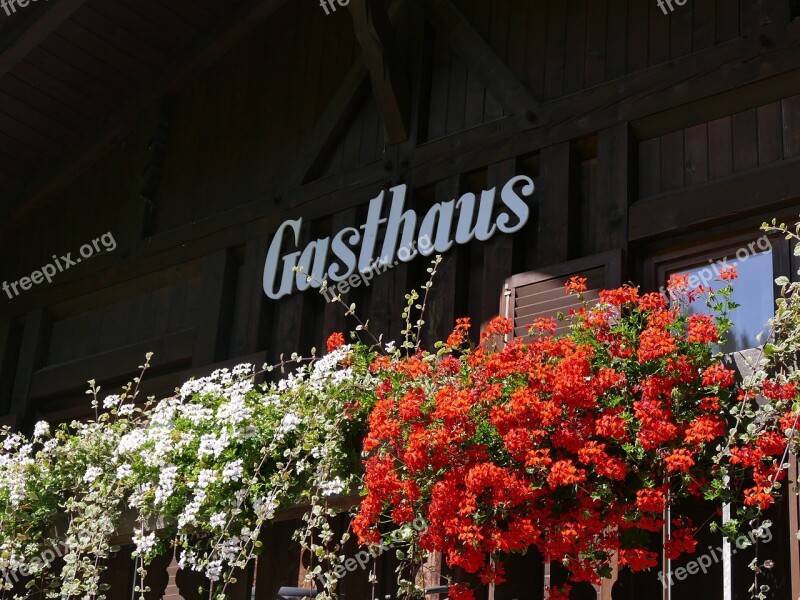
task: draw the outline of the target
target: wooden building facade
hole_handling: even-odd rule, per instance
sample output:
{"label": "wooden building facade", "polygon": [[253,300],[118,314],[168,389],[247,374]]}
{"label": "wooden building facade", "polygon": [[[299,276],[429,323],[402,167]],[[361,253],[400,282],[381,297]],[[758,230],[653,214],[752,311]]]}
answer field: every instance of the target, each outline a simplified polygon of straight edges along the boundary
{"label": "wooden building facade", "polygon": [[[800,213],[800,2],[786,0],[593,0],[291,0],[52,0],[0,13],[0,280],[17,286],[0,291],[0,414],[4,422],[27,429],[36,419],[66,420],[87,414],[84,389],[91,377],[108,389],[129,380],[147,351],[156,353],[145,393],[168,394],[182,381],[222,364],[273,362],[285,353],[321,348],[328,334],[349,326],[342,310],[313,289],[272,300],[263,293],[265,260],[276,231],[288,219],[302,219],[298,247],[365,222],[370,199],[397,186],[407,185],[406,206],[422,216],[435,204],[501,186],[517,174],[535,181],[528,221],[519,231],[455,246],[445,253],[428,307],[426,342],[445,336],[460,315],[482,324],[502,310],[520,320],[565,309],[561,283],[571,274],[588,272],[594,288],[631,281],[655,291],[669,270],[727,256],[756,238],[761,221]],[[405,292],[426,280],[427,258],[402,263],[345,295],[386,338],[399,337]],[[304,561],[290,540],[291,519],[269,531],[267,556],[241,585],[238,598],[273,599],[278,586],[296,584]],[[788,600],[800,596],[797,507],[786,501],[776,515],[775,540],[764,550],[775,559],[772,599]],[[531,555],[509,562],[510,583],[485,592],[494,599],[541,599],[546,576],[559,577]],[[576,589],[575,598],[653,599],[667,597],[654,573],[644,573],[598,589]],[[674,585],[672,598],[723,598],[721,564]],[[348,599],[393,594],[391,558],[378,560],[380,585],[373,590],[361,572],[343,583]],[[750,575],[744,553],[734,560],[734,598],[748,598]],[[772,255],[773,276],[796,272],[796,260],[776,239]],[[116,581],[132,580],[132,565],[121,559],[108,573]],[[182,595],[190,600],[197,583],[177,576]],[[55,266],[51,283],[40,274],[45,264]]]}

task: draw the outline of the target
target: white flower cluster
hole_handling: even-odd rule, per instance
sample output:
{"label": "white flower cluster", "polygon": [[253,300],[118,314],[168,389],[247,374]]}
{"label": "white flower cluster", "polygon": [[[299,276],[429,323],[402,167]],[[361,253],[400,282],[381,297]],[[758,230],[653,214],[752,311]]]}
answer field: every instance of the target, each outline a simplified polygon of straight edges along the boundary
{"label": "white flower cluster", "polygon": [[[31,439],[5,431],[0,439],[0,500],[12,511],[46,496],[46,484],[62,485],[65,478],[58,478],[58,461],[71,461],[79,492],[71,491],[63,505],[72,516],[64,541],[67,549],[59,586],[59,596],[98,597],[99,568],[111,551],[110,540],[120,523],[123,509],[132,508],[141,526],[133,533],[134,555],[148,557],[161,547],[158,522],[177,527],[176,538],[181,548],[179,566],[201,572],[211,581],[224,580],[254,556],[258,534],[283,505],[312,502],[307,530],[319,529],[318,544],[331,541],[320,519],[327,514],[318,504],[322,498],[347,492],[354,478],[349,471],[350,449],[344,446],[349,415],[346,409],[355,385],[351,346],[344,346],[301,367],[277,382],[255,386],[253,365],[217,370],[211,376],[186,382],[173,397],[137,409],[132,386],[98,401],[99,388],[90,382],[94,408],[101,404],[104,410],[95,423],[71,422],[67,434],[52,435],[47,422],[37,423]],[[0,521],[0,569],[14,569],[28,564],[41,545],[28,535],[25,510],[12,528]],[[363,373],[357,385],[369,388],[368,373]],[[61,507],[53,503],[54,518]]]}

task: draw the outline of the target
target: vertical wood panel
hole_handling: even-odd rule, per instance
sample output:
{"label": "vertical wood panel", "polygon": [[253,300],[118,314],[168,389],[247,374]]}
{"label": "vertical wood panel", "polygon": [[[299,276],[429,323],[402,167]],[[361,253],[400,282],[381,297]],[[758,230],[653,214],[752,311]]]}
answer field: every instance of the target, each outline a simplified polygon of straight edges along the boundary
{"label": "vertical wood panel", "polygon": [[728,41],[739,37],[739,6],[740,0],[717,0],[716,3],[717,8],[716,13],[716,23],[717,41],[720,42]]}
{"label": "vertical wood panel", "polygon": [[628,0],[608,0],[608,22],[605,29],[614,33],[608,36],[607,42],[606,79],[614,79],[625,75],[627,67],[627,58],[628,38],[630,34],[628,27]]}
{"label": "vertical wood panel", "polygon": [[755,109],[751,109],[732,116],[733,167],[735,172],[743,171],[757,167],[758,163],[758,140]]}
{"label": "vertical wood panel", "polygon": [[[505,279],[512,274],[513,266],[513,236],[499,233],[483,244],[483,253],[484,257],[482,279],[482,293],[480,322],[482,326],[497,314],[498,301],[501,295]],[[497,186],[501,186],[516,173],[516,159],[510,159],[489,166],[487,173],[487,189]]]}
{"label": "vertical wood panel", "polygon": [[[606,48],[607,22],[608,18],[607,11],[608,0],[590,0],[587,7],[588,17],[588,28],[586,34],[586,40],[585,81],[586,87],[597,85],[605,80],[606,62]],[[609,22],[608,28],[614,27]],[[617,33],[612,30],[613,36]]]}
{"label": "vertical wood panel", "polygon": [[[586,41],[587,37],[587,0],[566,0],[567,6],[567,30],[565,60],[565,75],[564,92],[568,94],[584,88],[584,69],[587,51]],[[596,4],[599,0],[594,0],[591,4]],[[590,29],[600,29],[598,26]]]}
{"label": "vertical wood panel", "polygon": [[711,47],[715,44],[715,27],[716,23],[715,10],[716,5],[715,1],[708,1],[706,2],[696,2],[692,4],[693,20],[693,32],[692,49],[696,52],[703,49]]}
{"label": "vertical wood panel", "polygon": [[649,42],[648,65],[653,66],[668,61],[670,57],[670,16],[664,14],[663,10],[653,3],[647,2],[649,9]]}
{"label": "vertical wood panel", "polygon": [[268,250],[268,236],[260,236],[249,241],[246,245],[244,263],[239,271],[231,337],[230,356],[235,357],[247,355],[263,349],[264,331],[268,324],[267,298],[263,290],[263,276],[265,261]]}
{"label": "vertical wood panel", "polygon": [[468,78],[469,73],[466,66],[455,54],[451,54],[450,71],[446,120],[446,132],[449,134],[463,130],[465,126],[467,94]]}
{"label": "vertical wood panel", "polygon": [[[347,319],[345,315],[346,310],[339,302],[334,301],[327,302],[324,310],[323,327],[322,335],[326,338],[332,333],[337,331],[344,332],[347,326]],[[333,218],[333,231],[338,232],[348,227],[355,227],[357,224],[357,208],[352,208],[335,214]],[[354,292],[350,292],[346,294],[342,294],[342,302],[349,306],[353,300]],[[328,281],[330,286],[336,282]]]}
{"label": "vertical wood panel", "polygon": [[[508,40],[508,64],[510,69],[517,77],[520,81],[524,82],[526,70],[525,60],[526,58],[526,35],[528,27],[528,10],[530,3],[525,0],[511,0],[510,9],[510,18]],[[538,93],[534,92],[534,97],[540,97]],[[532,18],[538,18],[537,14]]]}
{"label": "vertical wood panel", "polygon": [[661,153],[660,138],[652,138],[652,139],[644,141],[639,144],[639,196],[643,198],[657,194],[661,191]]}
{"label": "vertical wood panel", "polygon": [[661,136],[661,159],[662,163],[661,172],[661,191],[668,191],[680,188],[684,186],[684,134],[682,130]]}
{"label": "vertical wood panel", "polygon": [[631,133],[627,123],[622,123],[613,127],[600,131],[598,137],[597,195],[590,207],[591,212],[590,219],[594,229],[589,237],[594,240],[591,250],[594,254],[620,248],[627,249],[628,233],[628,208],[632,177],[630,163]]}
{"label": "vertical wood panel", "polygon": [[[312,333],[313,307],[311,294],[318,293],[313,287],[305,292],[297,292],[273,302],[273,318],[270,345],[271,352],[267,355],[273,363],[279,361],[281,353],[286,360],[294,352],[301,354],[307,353],[313,345],[311,341]],[[300,233],[298,247],[302,249],[310,241],[311,235],[310,224],[304,222]]]}
{"label": "vertical wood panel", "polygon": [[757,108],[758,152],[758,162],[759,166],[765,166],[782,159],[782,137],[781,102],[775,102]]}
{"label": "vertical wood panel", "polygon": [[[494,0],[492,3],[486,2],[486,6],[491,6],[491,14],[488,40],[491,47],[503,63],[508,63],[508,38],[510,14],[510,0]],[[484,119],[488,121],[501,117],[511,107],[506,107],[502,106],[489,95],[487,93],[486,102],[486,107]],[[476,27],[480,28],[480,24],[476,24]]]}
{"label": "vertical wood panel", "polygon": [[9,411],[15,378],[15,373],[19,349],[18,342],[19,330],[14,320],[9,318],[0,320],[0,415],[6,415]]}
{"label": "vertical wood panel", "polygon": [[[587,232],[591,231],[592,225],[590,221],[591,213],[590,206],[594,203],[597,193],[597,158],[595,157],[588,160],[581,161],[580,212],[580,246],[578,256],[583,256],[591,254],[589,247],[593,242],[588,239]],[[525,271],[532,270],[532,267],[528,266]]]}
{"label": "vertical wood panel", "polygon": [[688,128],[684,131],[685,155],[685,182],[686,186],[696,185],[708,181],[708,134],[706,123]]}
{"label": "vertical wood panel", "polygon": [[[467,75],[466,103],[465,110],[465,127],[471,127],[484,122],[485,102],[487,95],[486,86],[489,82],[484,82],[477,71],[473,69],[469,69]],[[465,7],[470,9],[469,13],[465,12],[465,16],[474,24],[475,20],[473,14],[476,4],[482,4],[481,0],[465,0]]]}
{"label": "vertical wood panel", "polygon": [[49,316],[44,309],[40,308],[31,311],[26,315],[20,352],[17,367],[9,412],[11,414],[16,415],[16,428],[26,427],[32,410],[29,400],[31,380],[34,373],[43,366],[47,350],[52,323]]}
{"label": "vertical wood panel", "polygon": [[539,212],[538,225],[538,262],[540,266],[550,265],[569,260],[576,249],[576,241],[571,234],[570,227],[577,215],[576,203],[578,202],[580,191],[576,157],[569,141],[545,148],[541,152],[540,167],[540,175],[537,182],[537,192]]}
{"label": "vertical wood panel", "polygon": [[255,584],[258,598],[275,599],[280,586],[295,586],[299,583],[298,576],[300,569],[300,556],[299,547],[292,537],[298,522],[293,520],[277,522],[266,528],[261,537],[265,551],[258,559],[255,578]]}
{"label": "vertical wood panel", "polygon": [[[436,341],[444,339],[452,331],[456,318],[466,316],[466,306],[463,301],[463,291],[466,281],[464,258],[464,249],[455,246],[443,255],[429,299],[423,336],[424,347],[433,352],[433,345]],[[435,190],[435,202],[445,202],[459,198],[461,183],[461,179],[458,175],[437,183]]]}
{"label": "vertical wood panel", "polygon": [[562,0],[549,0],[548,4],[547,37],[547,59],[545,67],[545,99],[553,99],[563,95],[564,86],[565,64],[566,30],[566,2]]}
{"label": "vertical wood panel", "polygon": [[192,366],[197,367],[214,363],[224,359],[229,346],[233,308],[236,286],[236,267],[229,251],[223,250],[207,256],[204,262],[201,291],[202,303],[197,326]]}
{"label": "vertical wood panel", "polygon": [[531,549],[526,555],[514,554],[504,557],[502,563],[506,571],[506,582],[494,588],[493,594],[489,597],[493,600],[516,600],[520,599],[531,600],[538,600],[543,598],[544,584],[544,567],[541,555],[535,549]]}
{"label": "vertical wood panel", "polygon": [[[492,38],[493,3],[477,0],[473,0],[472,5],[472,18],[471,23],[476,32],[478,32],[482,38],[492,46],[494,41]],[[481,85],[483,98],[483,112],[481,116],[481,122],[494,117],[489,117],[489,115],[498,115],[502,114],[502,107],[500,107],[490,94],[486,93],[486,88],[492,83],[488,81],[480,81]],[[502,57],[502,53],[498,54]]]}
{"label": "vertical wood panel", "polygon": [[629,41],[628,48],[627,73],[633,73],[645,69],[648,64],[649,36],[649,15],[650,3],[636,0],[628,0],[628,31]]}
{"label": "vertical wood panel", "polygon": [[786,159],[800,156],[800,94],[782,101],[783,139],[783,154]]}
{"label": "vertical wood panel", "polygon": [[729,176],[733,171],[731,117],[724,117],[708,123],[709,168],[709,178],[714,179]]}
{"label": "vertical wood panel", "polygon": [[[449,87],[449,72],[451,60],[451,52],[444,37],[437,32],[434,49],[433,64],[433,74],[431,87],[428,132],[428,139],[436,139],[444,136],[446,131]],[[481,102],[481,112],[483,107]]]}
{"label": "vertical wood panel", "polygon": [[678,7],[670,14],[670,35],[671,39],[670,48],[670,55],[673,59],[692,53],[692,40],[693,36],[692,21],[694,6],[699,3],[688,3],[683,6]]}
{"label": "vertical wood panel", "polygon": [[529,14],[526,41],[526,63],[525,80],[536,98],[546,98],[546,63],[547,41],[547,25],[549,21],[549,2],[541,1],[528,7]]}

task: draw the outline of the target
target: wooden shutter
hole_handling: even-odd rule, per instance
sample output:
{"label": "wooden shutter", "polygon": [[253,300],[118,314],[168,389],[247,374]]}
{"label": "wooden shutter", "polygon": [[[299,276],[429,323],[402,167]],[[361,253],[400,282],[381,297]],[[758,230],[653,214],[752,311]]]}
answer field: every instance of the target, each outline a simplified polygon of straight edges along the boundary
{"label": "wooden shutter", "polygon": [[[590,301],[597,299],[600,290],[618,287],[622,284],[623,262],[623,250],[614,250],[515,275],[506,280],[503,294],[500,305],[500,314],[512,319],[514,323],[513,337],[526,337],[529,325],[538,317],[554,317],[559,313],[567,314],[569,310],[579,308],[579,303],[574,296],[565,294],[564,284],[571,276],[582,276],[587,278],[588,291],[583,296]],[[558,333],[563,333],[567,324],[561,324]]]}

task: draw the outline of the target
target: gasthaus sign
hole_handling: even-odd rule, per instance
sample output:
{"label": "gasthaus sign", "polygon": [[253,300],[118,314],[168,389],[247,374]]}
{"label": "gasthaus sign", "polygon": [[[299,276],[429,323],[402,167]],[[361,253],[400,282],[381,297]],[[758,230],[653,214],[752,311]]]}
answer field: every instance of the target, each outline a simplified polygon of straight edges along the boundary
{"label": "gasthaus sign", "polygon": [[[300,291],[317,288],[323,280],[335,282],[343,281],[356,271],[365,272],[373,268],[375,264],[394,264],[396,260],[408,262],[415,254],[398,252],[399,248],[417,247],[422,256],[445,253],[455,244],[465,244],[474,239],[484,242],[498,232],[509,234],[519,231],[527,222],[530,210],[526,199],[534,195],[534,181],[526,176],[514,176],[499,191],[500,203],[496,203],[498,188],[482,191],[479,198],[473,193],[466,193],[458,199],[434,204],[420,220],[416,212],[405,208],[407,189],[405,184],[393,187],[388,191],[391,198],[385,217],[386,192],[382,192],[369,203],[366,222],[358,227],[346,227],[332,236],[311,241],[301,250],[299,244],[302,219],[287,220],[277,229],[266,258],[262,287],[269,298],[278,299],[292,293],[295,288]],[[376,257],[376,244],[382,232],[383,242]]]}

